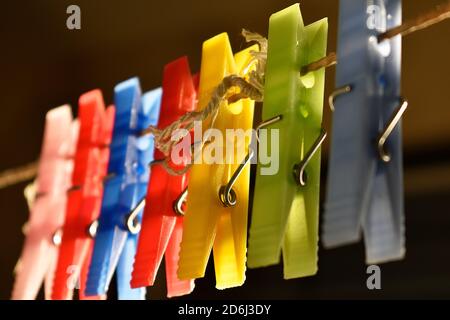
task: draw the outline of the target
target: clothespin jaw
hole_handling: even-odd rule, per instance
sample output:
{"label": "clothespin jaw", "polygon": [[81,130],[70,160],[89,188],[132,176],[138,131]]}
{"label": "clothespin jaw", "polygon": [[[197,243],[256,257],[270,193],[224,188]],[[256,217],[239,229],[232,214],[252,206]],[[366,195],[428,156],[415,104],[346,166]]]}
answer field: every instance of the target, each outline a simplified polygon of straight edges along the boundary
{"label": "clothespin jaw", "polygon": [[[175,203],[187,186],[189,173],[176,176],[172,176],[160,165],[153,166],[146,198],[146,205],[144,212],[141,231],[132,275],[131,286],[135,288],[153,285],[163,256],[165,253],[168,295],[170,297],[184,295],[192,292],[194,285],[193,280],[179,280],[176,274],[178,259],[179,244],[183,230],[183,217],[175,211]],[[182,57],[166,65],[164,69],[163,82],[163,91],[158,128],[163,129],[186,113],[194,110],[196,105],[196,92],[187,57]],[[190,161],[190,154],[182,154],[181,163],[173,165],[173,161],[168,162],[175,167],[181,169]],[[154,159],[164,159],[165,155],[161,151],[156,149]]]}
{"label": "clothespin jaw", "polygon": [[[182,279],[203,278],[211,250],[214,246],[214,262],[216,277],[216,286],[219,290],[242,285],[245,279],[246,241],[248,196],[249,180],[248,166],[244,169],[233,187],[237,200],[235,206],[225,207],[222,203],[219,196],[220,188],[228,184],[233,173],[246,156],[250,139],[246,139],[243,149],[233,155],[229,162],[222,162],[209,164],[202,161],[192,166],[188,190],[187,210],[185,215],[178,270],[178,277]],[[204,42],[201,66],[199,90],[199,110],[203,110],[211,99],[213,92],[226,76],[233,74],[238,75],[241,71],[232,53],[227,34],[223,33]],[[220,106],[214,126],[225,137],[226,129],[251,129],[253,113],[253,102],[245,102],[239,101],[229,105],[224,101]],[[221,152],[225,155],[225,144],[220,144],[220,137],[215,137],[213,148],[217,152]],[[208,145],[203,148],[202,155],[203,160],[214,152]],[[202,123],[205,131],[212,122],[208,119]],[[250,55],[251,50],[257,50],[257,46],[245,51],[245,55]],[[242,54],[237,58],[241,60]],[[232,141],[232,147],[236,146]]]}
{"label": "clothespin jaw", "polygon": [[12,294],[12,300],[26,300],[35,299],[45,277],[45,298],[50,299],[52,277],[57,258],[57,245],[59,245],[60,235],[59,229],[62,225],[64,220],[64,210],[66,203],[66,191],[70,183],[70,175],[73,168],[73,161],[71,157],[77,134],[77,125],[73,120],[70,106],[66,105],[48,111],[46,121],[37,179],[37,192],[30,212],[30,216],[26,230],[26,239],[16,272],[16,277]]}
{"label": "clothespin jaw", "polygon": [[[80,130],[74,158],[74,167],[71,187],[68,191],[68,200],[65,209],[65,220],[53,285],[52,300],[65,300],[72,299],[74,288],[79,284],[79,299],[86,299],[84,292],[86,281],[87,269],[89,265],[93,244],[92,228],[94,221],[98,218],[103,191],[103,180],[106,174],[109,152],[108,146],[111,140],[115,109],[111,106],[105,109],[102,91],[96,89],[82,95],[79,99],[79,116]],[[104,299],[105,297],[99,296],[95,299]]]}
{"label": "clothespin jaw", "polygon": [[[141,212],[132,218],[130,213],[139,201],[145,194],[149,174],[148,165],[151,161],[151,154],[144,149],[151,145],[151,141],[142,140],[139,136],[144,124],[148,124],[147,118],[155,118],[153,108],[159,108],[160,90],[152,94],[153,100],[143,99],[148,105],[142,106],[140,85],[136,77],[116,85],[115,90],[116,117],[110,150],[111,156],[108,168],[108,175],[112,177],[106,181],[98,228],[87,282],[86,295],[94,295],[103,294],[107,292],[112,277],[117,268],[118,292],[119,299],[145,299],[145,289],[132,290],[129,285],[132,263],[136,248],[137,236],[139,229]],[[145,116],[141,113],[148,112]]]}
{"label": "clothespin jaw", "polygon": [[[260,147],[268,148],[267,154],[274,156],[279,155],[278,166],[273,163],[269,166],[259,163],[257,168],[252,217],[249,240],[248,264],[250,268],[262,267],[279,263],[280,251],[283,251],[284,275],[286,279],[315,275],[317,269],[318,217],[320,176],[320,146],[314,154],[310,153],[315,147],[322,131],[321,127],[324,89],[324,69],[301,75],[300,71],[301,67],[324,57],[326,53],[328,24],[326,18],[304,27],[299,5],[295,4],[271,16],[269,24],[268,51],[265,78],[264,101],[262,115],[263,123],[267,123],[269,141],[266,146],[261,145],[264,141],[260,141]],[[297,170],[298,166],[307,159],[309,153],[313,156],[306,165],[303,177]],[[298,182],[303,179],[304,185]],[[275,118],[279,120],[270,121]]]}
{"label": "clothespin jaw", "polygon": [[[366,247],[366,261],[370,264],[399,259],[404,256],[404,228],[401,137],[401,125],[390,120],[401,103],[401,111],[406,107],[405,102],[400,101],[401,36],[379,42],[376,36],[385,31],[401,24],[401,0],[384,0],[371,3],[364,1],[356,3],[350,0],[341,0],[338,39],[338,57],[339,63],[336,70],[336,87],[345,89],[338,91],[329,98],[336,105],[333,117],[333,132],[329,162],[329,172],[323,231],[323,242],[326,247],[334,247],[358,241],[362,230]],[[382,134],[389,125],[396,126],[390,135]]]}

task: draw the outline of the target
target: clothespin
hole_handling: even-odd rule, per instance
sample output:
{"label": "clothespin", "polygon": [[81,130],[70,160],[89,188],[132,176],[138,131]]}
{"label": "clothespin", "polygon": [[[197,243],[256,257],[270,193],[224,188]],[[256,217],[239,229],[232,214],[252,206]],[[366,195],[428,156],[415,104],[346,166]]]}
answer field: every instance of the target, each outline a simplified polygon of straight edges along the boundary
{"label": "clothespin", "polygon": [[[216,288],[223,289],[243,285],[245,275],[247,219],[249,180],[249,170],[247,154],[251,136],[246,138],[243,144],[244,148],[237,148],[234,140],[223,143],[221,138],[216,136],[211,146],[207,145],[202,150],[200,164],[196,159],[191,170],[188,188],[187,209],[184,219],[184,227],[181,244],[178,271],[179,279],[203,278],[212,246],[214,253],[214,263],[216,278]],[[247,61],[251,58],[250,51],[257,51],[258,47],[254,45],[233,57],[227,34],[223,33],[204,42],[203,48],[200,77],[198,110],[203,110],[210,100],[215,89],[225,77],[234,74],[243,76],[247,68],[238,69],[243,65],[242,61]],[[251,129],[253,117],[253,101],[246,99],[228,105],[227,101],[222,102],[213,127],[219,130],[224,138],[227,129]],[[222,157],[222,163],[209,164],[204,160],[216,152],[227,156],[226,160]],[[230,159],[225,149],[229,143],[235,151]],[[206,130],[210,121],[206,120],[202,123]]]}
{"label": "clothespin", "polygon": [[68,192],[68,199],[65,211],[65,220],[61,245],[59,249],[58,260],[53,287],[52,300],[65,300],[72,299],[74,288],[79,287],[79,299],[105,299],[107,296],[86,297],[84,293],[86,284],[87,273],[93,248],[93,239],[101,204],[103,192],[103,181],[106,175],[108,161],[110,156],[109,145],[111,138],[115,110],[113,105],[105,109],[102,92],[97,89],[83,94],[79,100],[79,110],[80,134],[76,148],[74,168],[72,176],[72,186]]}
{"label": "clothespin", "polygon": [[66,191],[70,184],[70,178],[73,167],[73,151],[78,133],[78,124],[73,120],[70,106],[66,105],[48,111],[46,117],[46,122],[37,178],[37,191],[36,196],[31,207],[30,216],[25,228],[26,238],[22,253],[16,271],[16,277],[12,294],[12,299],[28,300],[35,299],[45,277],[45,298],[50,300],[53,275],[57,258],[57,247],[60,243],[61,237],[61,227],[64,221],[64,209],[66,205]]}
{"label": "clothespin", "polygon": [[[163,256],[165,254],[166,276],[168,297],[180,296],[191,293],[194,288],[194,280],[178,280],[177,273],[179,247],[183,230],[183,201],[188,182],[188,173],[180,175],[171,175],[160,165],[153,166],[146,198],[146,203],[138,245],[131,282],[131,287],[135,288],[153,285]],[[189,66],[187,57],[182,57],[165,66],[163,80],[163,91],[158,128],[163,129],[187,112],[194,111],[196,104],[196,90]],[[182,168],[190,162],[190,154],[182,154],[179,165],[170,162],[171,166]],[[155,149],[154,158],[159,160],[165,157],[161,150]]]}
{"label": "clothespin", "polygon": [[263,121],[257,129],[268,128],[266,137],[270,135],[269,144],[260,139],[260,150],[267,148],[273,160],[269,165],[258,163],[255,184],[251,225],[249,235],[248,266],[254,268],[277,264],[280,258],[280,250],[283,254],[284,272],[285,279],[309,276],[317,273],[318,227],[320,172],[320,146],[326,136],[321,126],[324,88],[324,69],[306,74],[300,74],[301,67],[325,56],[328,27],[327,19],[323,19],[309,25],[304,25],[299,5],[295,4],[272,15],[269,24],[268,48],[262,116]]}
{"label": "clothespin", "polygon": [[405,253],[402,157],[401,128],[400,123],[401,117],[407,106],[407,102],[400,97],[401,36],[379,42],[378,35],[385,31],[401,24],[401,0],[381,0],[376,2],[341,0],[338,39],[338,64],[336,72],[336,85],[338,89],[330,96],[330,106],[334,109],[333,120],[333,132],[329,162],[329,173],[323,230],[323,242],[326,247],[334,247],[358,241],[363,231],[366,250],[366,260],[369,264],[401,259]]}
{"label": "clothespin", "polygon": [[141,207],[134,210],[137,204],[145,195],[150,172],[149,164],[153,159],[153,139],[149,136],[140,136],[140,132],[150,124],[154,125],[158,119],[161,89],[152,91],[141,98],[141,89],[138,78],[133,78],[119,84],[115,88],[115,97],[116,115],[112,141],[110,149],[111,155],[107,174],[112,177],[106,182],[98,228],[87,282],[86,295],[96,295],[106,293],[115,270],[117,269],[118,299],[145,299],[145,288],[131,289],[130,285],[132,266],[135,254],[142,212]]}

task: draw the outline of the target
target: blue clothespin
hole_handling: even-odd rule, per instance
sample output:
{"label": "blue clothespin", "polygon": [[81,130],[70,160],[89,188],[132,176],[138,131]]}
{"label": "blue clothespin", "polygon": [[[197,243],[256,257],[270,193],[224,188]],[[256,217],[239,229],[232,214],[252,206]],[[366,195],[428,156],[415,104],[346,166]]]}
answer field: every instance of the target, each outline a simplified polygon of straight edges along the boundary
{"label": "blue clothespin", "polygon": [[400,97],[401,39],[398,35],[394,39],[381,40],[380,34],[401,24],[401,0],[376,0],[368,1],[340,0],[340,8],[338,42],[338,63],[336,73],[336,85],[338,89],[330,96],[330,106],[334,111],[328,183],[323,231],[323,242],[326,247],[333,247],[357,241],[363,231],[366,250],[366,262],[369,264],[401,259],[405,252],[402,151],[400,119],[407,106],[407,102]]}
{"label": "blue clothespin", "polygon": [[115,88],[115,95],[116,115],[112,141],[110,149],[111,153],[108,174],[110,178],[105,183],[104,194],[99,222],[86,288],[86,295],[96,295],[106,293],[115,270],[117,270],[117,276],[118,298],[127,300],[136,299],[145,299],[145,288],[131,289],[130,284],[132,268],[136,249],[142,210],[133,210],[145,196],[150,172],[149,164],[153,159],[153,138],[149,135],[140,137],[139,133],[150,125],[156,125],[159,114],[160,103],[162,91],[160,88],[150,92],[141,97],[141,90],[138,78],[133,78],[119,84]]}

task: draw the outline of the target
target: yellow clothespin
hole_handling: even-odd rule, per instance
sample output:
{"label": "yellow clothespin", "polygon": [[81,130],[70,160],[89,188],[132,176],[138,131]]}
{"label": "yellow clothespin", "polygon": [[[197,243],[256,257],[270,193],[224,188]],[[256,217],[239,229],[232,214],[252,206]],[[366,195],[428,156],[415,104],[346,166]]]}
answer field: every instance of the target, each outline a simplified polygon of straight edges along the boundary
{"label": "yellow clothespin", "polygon": [[[184,220],[184,230],[181,245],[178,272],[179,279],[203,278],[212,247],[213,250],[217,289],[223,289],[242,285],[245,279],[248,198],[249,188],[250,168],[247,164],[250,158],[248,152],[251,136],[254,102],[246,98],[234,103],[222,102],[214,123],[209,118],[203,122],[202,136],[208,136],[207,130],[210,125],[219,131],[210,132],[211,143],[205,145],[201,153],[201,163],[197,158],[191,170],[188,189],[187,208]],[[233,74],[242,76],[252,68],[247,67],[251,58],[250,51],[258,51],[258,46],[253,46],[233,56],[227,33],[222,33],[204,42],[203,47],[200,77],[198,110],[203,110],[211,100],[214,91],[225,77]],[[239,129],[247,132],[243,140],[230,135],[229,129]],[[211,156],[216,160],[223,159],[222,163],[211,163]],[[198,125],[193,135],[198,136]]]}

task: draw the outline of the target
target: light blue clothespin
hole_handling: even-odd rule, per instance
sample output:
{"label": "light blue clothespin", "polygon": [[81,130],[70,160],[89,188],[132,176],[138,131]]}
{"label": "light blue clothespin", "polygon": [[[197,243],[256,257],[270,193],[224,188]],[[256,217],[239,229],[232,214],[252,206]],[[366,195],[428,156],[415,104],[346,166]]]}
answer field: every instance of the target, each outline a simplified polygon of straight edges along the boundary
{"label": "light blue clothespin", "polygon": [[338,60],[336,82],[337,89],[330,97],[330,107],[334,110],[328,183],[323,230],[323,242],[326,247],[333,247],[359,241],[362,228],[366,250],[366,262],[369,264],[401,259],[405,252],[402,150],[400,119],[408,104],[400,95],[401,36],[378,42],[379,35],[385,31],[401,24],[401,0],[340,0],[340,7],[338,42]]}
{"label": "light blue clothespin", "polygon": [[160,88],[150,92],[141,97],[141,90],[138,78],[133,78],[119,84],[115,88],[115,97],[116,115],[112,141],[110,149],[111,153],[108,174],[111,178],[106,181],[99,223],[86,288],[86,295],[96,295],[106,293],[115,270],[117,269],[117,276],[118,298],[127,300],[136,299],[145,299],[145,288],[131,289],[130,284],[132,268],[137,244],[137,239],[140,228],[140,221],[143,209],[133,210],[145,196],[150,172],[149,164],[153,159],[153,138],[149,135],[140,137],[139,133],[150,125],[156,125],[159,114],[160,103],[162,91]]}

